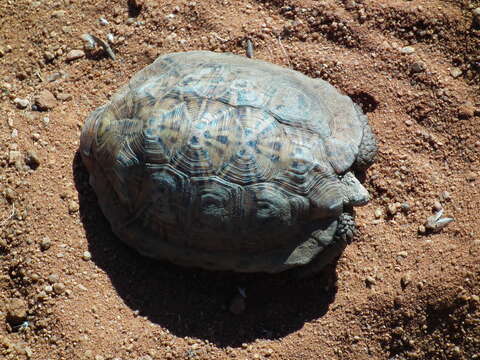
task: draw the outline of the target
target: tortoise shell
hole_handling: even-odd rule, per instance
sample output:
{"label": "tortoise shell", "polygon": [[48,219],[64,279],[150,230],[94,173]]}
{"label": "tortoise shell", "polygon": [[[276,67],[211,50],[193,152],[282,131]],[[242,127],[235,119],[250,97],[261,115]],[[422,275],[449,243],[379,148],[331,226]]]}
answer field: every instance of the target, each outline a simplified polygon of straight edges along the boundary
{"label": "tortoise shell", "polygon": [[376,151],[375,139],[360,108],[325,81],[310,78],[298,72],[261,61],[234,55],[198,51],[163,55],[138,73],[105,105],[95,110],[86,120],[81,137],[80,150],[102,210],[118,237],[144,255],[185,265],[224,270],[277,272],[314,262],[320,268],[339,256],[354,231],[353,217],[347,215],[352,206],[365,204],[369,195],[350,171],[354,168],[365,170],[373,161]]}

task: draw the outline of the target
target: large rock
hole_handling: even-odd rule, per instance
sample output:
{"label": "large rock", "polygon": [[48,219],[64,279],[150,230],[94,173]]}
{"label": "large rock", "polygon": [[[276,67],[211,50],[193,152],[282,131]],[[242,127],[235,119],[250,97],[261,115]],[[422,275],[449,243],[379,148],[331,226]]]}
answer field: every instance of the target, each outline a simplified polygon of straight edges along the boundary
{"label": "large rock", "polygon": [[55,107],[56,105],[56,100],[54,96],[51,92],[47,90],[42,90],[35,98],[35,104],[38,108],[40,110],[44,111],[49,110]]}
{"label": "large rock", "polygon": [[7,312],[6,319],[8,323],[12,326],[16,326],[20,324],[27,319],[27,305],[25,301],[18,298],[14,298],[10,300],[7,306]]}

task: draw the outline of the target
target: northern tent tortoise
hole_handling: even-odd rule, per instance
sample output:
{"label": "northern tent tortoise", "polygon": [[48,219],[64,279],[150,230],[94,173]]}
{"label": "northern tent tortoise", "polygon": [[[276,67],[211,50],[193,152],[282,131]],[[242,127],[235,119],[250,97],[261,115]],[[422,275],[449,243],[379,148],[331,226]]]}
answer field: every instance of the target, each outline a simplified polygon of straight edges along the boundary
{"label": "northern tent tortoise", "polygon": [[246,272],[279,272],[290,268],[309,264],[319,269],[336,259],[353,236],[355,228],[352,207],[368,203],[369,194],[354,175],[354,171],[366,169],[373,161],[377,150],[375,138],[360,107],[325,81],[308,77],[298,72],[265,62],[231,54],[197,51],[165,54],[139,72],[104,105],[93,111],[85,122],[81,136],[80,151],[101,208],[116,235],[143,255],[184,265],[213,269]]}

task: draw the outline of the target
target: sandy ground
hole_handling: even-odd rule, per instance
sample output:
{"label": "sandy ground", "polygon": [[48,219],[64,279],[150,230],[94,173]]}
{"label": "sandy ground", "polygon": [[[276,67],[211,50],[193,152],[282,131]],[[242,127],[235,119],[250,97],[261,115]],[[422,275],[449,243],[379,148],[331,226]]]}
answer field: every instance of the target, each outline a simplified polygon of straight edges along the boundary
{"label": "sandy ground", "polygon": [[[480,155],[480,18],[479,1],[455,0],[406,1],[369,0],[175,1],[144,1],[140,2],[77,0],[51,1],[1,0],[0,5],[0,355],[4,359],[328,359],[480,359]],[[313,279],[292,282],[288,273],[276,276],[221,273],[187,269],[143,258],[116,239],[100,211],[77,152],[81,126],[88,113],[103,103],[135,72],[166,52],[200,49],[243,54],[245,38],[253,39],[257,57],[331,82],[363,107],[379,140],[380,151],[376,164],[366,173],[365,184],[373,198],[370,204],[357,210],[359,234],[335,265]],[[86,32],[104,39],[113,34],[114,61],[100,48],[84,55],[84,43],[80,36]],[[456,220],[438,233],[425,232],[424,221],[440,208]],[[239,316],[229,312],[229,303],[240,287],[246,291],[246,308]]]}

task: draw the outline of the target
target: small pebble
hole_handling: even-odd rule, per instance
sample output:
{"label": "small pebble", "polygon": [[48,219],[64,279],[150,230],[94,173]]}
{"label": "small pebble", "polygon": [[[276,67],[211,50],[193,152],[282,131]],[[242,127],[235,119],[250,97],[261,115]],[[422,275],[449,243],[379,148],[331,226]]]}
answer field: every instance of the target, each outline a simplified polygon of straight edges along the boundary
{"label": "small pebble", "polygon": [[408,252],[406,251],[401,251],[396,254],[399,256],[405,258],[408,256]]}
{"label": "small pebble", "polygon": [[66,11],[64,10],[59,10],[52,12],[52,17],[58,18],[63,17],[66,13]]}
{"label": "small pebble", "polygon": [[65,290],[65,285],[63,283],[59,282],[53,285],[53,291],[58,295],[62,294]]}
{"label": "small pebble", "polygon": [[49,275],[47,279],[49,283],[53,284],[59,281],[59,276],[56,274],[53,274]]}
{"label": "small pebble", "polygon": [[450,72],[451,76],[455,78],[456,78],[462,75],[462,70],[458,68],[452,68]]}
{"label": "small pebble", "polygon": [[25,162],[31,169],[35,170],[39,167],[40,163],[40,160],[36,153],[33,151],[28,151],[25,157]]}
{"label": "small pebble", "polygon": [[68,101],[72,99],[72,95],[64,93],[61,93],[57,95],[57,99],[61,101]]}
{"label": "small pebble", "polygon": [[433,205],[433,210],[437,211],[436,212],[441,210],[443,208],[440,202],[439,201],[435,201]]}
{"label": "small pebble", "polygon": [[82,259],[86,261],[87,261],[91,260],[91,256],[92,257],[90,252],[89,251],[85,251],[82,256]]}
{"label": "small pebble", "polygon": [[389,215],[394,216],[397,212],[397,210],[398,208],[396,203],[390,203],[388,206],[387,210]]}
{"label": "small pebble", "polygon": [[383,216],[383,212],[381,208],[377,208],[375,211],[375,218],[379,219],[380,218]]}
{"label": "small pebble", "polygon": [[18,97],[13,100],[13,101],[16,106],[20,109],[24,109],[28,107],[30,103],[27,99],[19,98]]}
{"label": "small pebble", "polygon": [[62,77],[62,73],[58,72],[54,72],[56,73],[51,74],[47,77],[47,81],[49,82],[53,82],[61,78]]}
{"label": "small pebble", "polygon": [[449,192],[447,191],[443,191],[440,195],[439,197],[440,201],[444,202],[445,201],[449,200],[451,196]]}
{"label": "small pebble", "polygon": [[46,62],[51,62],[55,59],[56,55],[54,53],[47,51],[45,51],[43,55]]}
{"label": "small pebble", "polygon": [[410,206],[408,202],[405,202],[401,204],[401,207],[402,211],[407,212],[410,210]]}
{"label": "small pebble", "polygon": [[419,281],[417,285],[417,287],[420,291],[421,290],[424,288],[425,284],[423,281]]}
{"label": "small pebble", "polygon": [[411,54],[415,52],[415,49],[411,46],[405,46],[407,47],[400,48],[400,52],[404,54]]}
{"label": "small pebble", "polygon": [[48,250],[51,246],[51,241],[49,237],[45,237],[41,240],[40,245],[40,247],[42,251],[44,251]]}
{"label": "small pebble", "polygon": [[401,297],[397,296],[394,299],[394,307],[396,308],[400,308],[402,305],[402,301]]}
{"label": "small pebble", "polygon": [[9,203],[11,203],[16,199],[17,195],[17,193],[13,190],[10,188],[6,188],[4,191],[4,195],[6,199]]}
{"label": "small pebble", "polygon": [[78,211],[79,210],[79,206],[78,203],[73,200],[70,200],[68,204],[68,209],[69,213],[73,213]]}
{"label": "small pebble", "polygon": [[11,165],[17,164],[21,163],[22,159],[22,155],[20,151],[15,150],[11,150],[9,153],[8,163]]}
{"label": "small pebble", "polygon": [[375,285],[376,281],[372,276],[368,276],[365,278],[365,282],[368,288],[369,287],[373,287],[371,286]]}
{"label": "small pebble", "polygon": [[420,234],[424,234],[426,231],[426,227],[424,225],[420,225],[418,228],[418,233]]}
{"label": "small pebble", "polygon": [[108,19],[107,21],[104,17],[100,17],[99,19],[99,23],[104,26],[109,25]]}
{"label": "small pebble", "polygon": [[476,111],[475,107],[472,103],[468,102],[467,102],[463,104],[458,108],[458,114],[460,118],[470,118],[474,116]]}
{"label": "small pebble", "polygon": [[37,296],[37,297],[39,300],[43,300],[47,298],[48,296],[46,292],[42,290],[42,291],[39,292]]}
{"label": "small pebble", "polygon": [[72,50],[67,54],[66,59],[68,61],[72,61],[81,58],[85,56],[85,52],[83,50],[75,49],[73,50]]}
{"label": "small pebble", "polygon": [[473,12],[473,24],[477,29],[480,28],[480,7],[476,7],[472,12]]}
{"label": "small pebble", "polygon": [[411,71],[414,73],[419,73],[425,71],[426,67],[426,65],[422,62],[414,62],[411,67]]}
{"label": "small pebble", "polygon": [[473,172],[469,172],[466,176],[467,181],[471,182],[475,181],[477,177],[476,173],[472,171]]}
{"label": "small pebble", "polygon": [[411,282],[411,277],[410,273],[407,273],[402,276],[400,281],[401,283],[402,288],[406,288]]}

